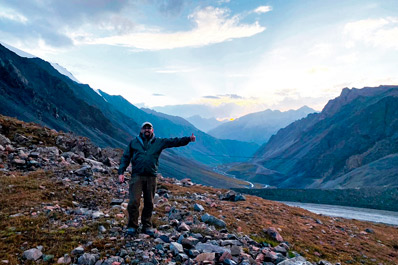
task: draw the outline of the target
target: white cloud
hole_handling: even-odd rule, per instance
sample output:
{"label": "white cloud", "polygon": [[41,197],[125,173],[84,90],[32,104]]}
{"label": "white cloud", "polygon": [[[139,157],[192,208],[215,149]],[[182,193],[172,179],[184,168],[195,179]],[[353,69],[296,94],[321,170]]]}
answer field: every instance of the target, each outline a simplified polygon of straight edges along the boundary
{"label": "white cloud", "polygon": [[29,20],[26,17],[18,13],[13,10],[8,9],[6,10],[0,11],[0,19],[3,18],[17,22],[24,23],[25,23]]}
{"label": "white cloud", "polygon": [[398,49],[398,17],[387,17],[389,18],[371,19],[361,20],[349,23],[345,25],[344,29],[344,33],[348,38],[346,47],[354,47],[358,43],[363,43],[377,47],[386,48],[391,48]]}
{"label": "white cloud", "polygon": [[258,6],[260,7],[256,8],[253,12],[260,14],[261,13],[266,13],[271,11],[272,9],[272,7],[270,6]]}
{"label": "white cloud", "polygon": [[237,15],[230,17],[227,9],[207,7],[196,11],[188,17],[191,20],[197,25],[191,31],[183,31],[171,33],[157,32],[143,32],[131,34],[108,37],[96,39],[91,42],[93,44],[104,44],[131,47],[146,50],[158,50],[179,48],[186,47],[198,47],[228,41],[237,38],[249,37],[265,31],[265,27],[260,26],[257,22],[253,24],[241,24],[240,19]]}
{"label": "white cloud", "polygon": [[169,66],[161,69],[157,69],[153,70],[157,73],[162,74],[169,74],[186,73],[193,72],[197,70],[196,68],[182,67],[173,66]]}

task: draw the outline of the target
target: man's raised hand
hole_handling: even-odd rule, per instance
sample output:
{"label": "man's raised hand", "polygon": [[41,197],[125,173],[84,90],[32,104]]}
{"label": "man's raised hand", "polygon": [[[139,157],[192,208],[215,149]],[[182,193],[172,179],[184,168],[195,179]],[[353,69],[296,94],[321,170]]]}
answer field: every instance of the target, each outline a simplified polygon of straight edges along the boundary
{"label": "man's raised hand", "polygon": [[196,136],[192,133],[191,137],[190,135],[190,140],[191,142],[195,142],[196,140]]}

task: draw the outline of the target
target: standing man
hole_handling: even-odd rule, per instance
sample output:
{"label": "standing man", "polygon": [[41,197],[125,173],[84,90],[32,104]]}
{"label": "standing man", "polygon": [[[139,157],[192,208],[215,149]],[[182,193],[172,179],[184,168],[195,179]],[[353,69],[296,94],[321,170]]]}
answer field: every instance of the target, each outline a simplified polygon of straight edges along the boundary
{"label": "standing man", "polygon": [[127,234],[132,236],[136,235],[138,226],[139,211],[141,195],[143,192],[144,206],[141,217],[142,231],[150,236],[154,234],[151,220],[153,208],[153,201],[156,189],[156,179],[159,162],[159,157],[163,149],[174,147],[184,146],[191,142],[195,142],[196,138],[193,133],[190,137],[174,138],[168,138],[164,139],[155,137],[153,126],[150,122],[144,122],[141,127],[140,134],[129,143],[123,154],[118,172],[120,184],[124,182],[124,172],[130,163],[132,164],[132,176],[129,185],[129,201],[127,209],[129,217],[127,228]]}

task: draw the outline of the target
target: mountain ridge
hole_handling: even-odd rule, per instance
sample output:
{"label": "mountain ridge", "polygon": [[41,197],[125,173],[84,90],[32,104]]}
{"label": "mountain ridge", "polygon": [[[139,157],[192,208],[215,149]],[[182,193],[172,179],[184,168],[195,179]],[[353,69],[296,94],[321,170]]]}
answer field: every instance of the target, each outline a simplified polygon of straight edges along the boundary
{"label": "mountain ridge", "polygon": [[[329,101],[322,112],[317,114],[310,114],[307,118],[297,121],[282,129],[257,151],[254,158],[249,164],[253,166],[259,165],[279,173],[279,175],[264,175],[261,183],[286,188],[341,188],[367,185],[371,186],[374,182],[364,183],[343,183],[346,178],[342,177],[340,182],[336,182],[336,179],[359,167],[370,163],[385,156],[398,152],[397,136],[398,92],[398,86],[381,86],[374,89],[370,88],[349,90],[344,89],[341,96]],[[244,178],[250,177],[240,170],[240,165],[230,170]],[[390,185],[386,178],[383,185]],[[390,168],[394,173],[394,167]]]}
{"label": "mountain ridge", "polygon": [[306,106],[304,106],[296,110],[281,111],[268,109],[263,111],[248,114],[229,122],[224,123],[209,131],[208,133],[213,136],[222,139],[241,140],[249,142],[254,142],[261,145],[268,141],[270,137],[280,129],[299,119],[303,118],[309,114],[316,111]]}

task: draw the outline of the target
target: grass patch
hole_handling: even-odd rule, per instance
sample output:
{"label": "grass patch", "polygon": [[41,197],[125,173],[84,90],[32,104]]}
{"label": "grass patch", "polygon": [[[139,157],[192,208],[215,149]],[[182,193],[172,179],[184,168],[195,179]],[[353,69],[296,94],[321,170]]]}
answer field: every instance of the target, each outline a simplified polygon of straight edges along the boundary
{"label": "grass patch", "polygon": [[271,246],[274,247],[278,246],[280,244],[277,241],[273,240],[265,235],[264,237],[256,235],[252,235],[249,237],[255,241],[260,244],[266,244]]}

